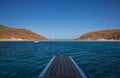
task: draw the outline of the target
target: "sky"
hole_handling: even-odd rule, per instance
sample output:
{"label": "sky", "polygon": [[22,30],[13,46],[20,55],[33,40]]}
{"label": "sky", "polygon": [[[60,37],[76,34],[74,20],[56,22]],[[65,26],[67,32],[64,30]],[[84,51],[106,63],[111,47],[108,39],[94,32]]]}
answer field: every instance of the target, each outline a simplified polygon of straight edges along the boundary
{"label": "sky", "polygon": [[15,28],[24,28],[30,30],[39,34],[49,39],[73,39],[77,38],[86,33],[93,31],[103,30],[110,29],[120,29],[120,0],[0,0],[0,24],[10,27]]}

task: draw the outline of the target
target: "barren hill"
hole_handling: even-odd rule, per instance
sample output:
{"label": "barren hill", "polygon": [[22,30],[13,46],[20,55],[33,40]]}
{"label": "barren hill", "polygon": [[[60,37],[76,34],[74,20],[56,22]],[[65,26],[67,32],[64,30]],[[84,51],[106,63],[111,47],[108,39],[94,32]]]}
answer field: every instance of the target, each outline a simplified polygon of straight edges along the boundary
{"label": "barren hill", "polygon": [[29,30],[23,29],[13,28],[9,28],[5,26],[1,25],[0,26],[0,40],[46,40],[46,38],[33,32]]}
{"label": "barren hill", "polygon": [[115,29],[113,30],[104,30],[92,32],[87,33],[83,35],[76,39],[79,40],[120,40],[120,29]]}

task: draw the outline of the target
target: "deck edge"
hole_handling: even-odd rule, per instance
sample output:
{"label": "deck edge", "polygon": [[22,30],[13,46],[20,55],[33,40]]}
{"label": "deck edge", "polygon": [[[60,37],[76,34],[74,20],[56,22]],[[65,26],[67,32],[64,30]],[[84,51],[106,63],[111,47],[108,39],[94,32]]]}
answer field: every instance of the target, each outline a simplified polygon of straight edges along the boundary
{"label": "deck edge", "polygon": [[69,57],[75,66],[82,77],[83,78],[88,78],[82,70],[75,62],[70,56]]}
{"label": "deck edge", "polygon": [[56,56],[54,56],[46,66],[42,71],[39,76],[39,78],[43,78],[45,75],[52,62]]}

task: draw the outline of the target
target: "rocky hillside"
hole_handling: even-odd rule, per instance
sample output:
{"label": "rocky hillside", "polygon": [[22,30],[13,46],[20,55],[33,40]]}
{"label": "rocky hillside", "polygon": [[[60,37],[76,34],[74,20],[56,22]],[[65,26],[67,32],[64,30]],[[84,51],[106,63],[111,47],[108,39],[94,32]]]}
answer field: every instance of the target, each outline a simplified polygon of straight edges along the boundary
{"label": "rocky hillside", "polygon": [[7,26],[0,25],[0,40],[46,40],[46,38],[33,32],[29,30],[23,29],[11,28],[5,27]]}
{"label": "rocky hillside", "polygon": [[115,29],[113,30],[104,30],[92,32],[87,33],[76,39],[79,40],[120,40],[120,29]]}

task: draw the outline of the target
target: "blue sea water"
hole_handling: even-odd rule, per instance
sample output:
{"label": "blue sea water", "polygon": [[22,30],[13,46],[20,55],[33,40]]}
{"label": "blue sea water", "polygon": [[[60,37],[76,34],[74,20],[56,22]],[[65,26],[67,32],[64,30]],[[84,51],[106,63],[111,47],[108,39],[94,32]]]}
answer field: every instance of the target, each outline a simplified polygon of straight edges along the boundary
{"label": "blue sea water", "polygon": [[120,78],[120,42],[40,42],[36,44],[33,42],[0,42],[0,78],[38,78],[38,76],[43,69],[53,56],[58,55],[64,55],[71,56],[75,61],[87,75],[91,78]]}

